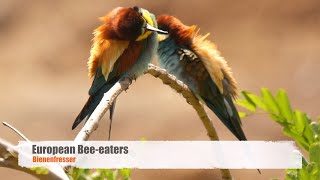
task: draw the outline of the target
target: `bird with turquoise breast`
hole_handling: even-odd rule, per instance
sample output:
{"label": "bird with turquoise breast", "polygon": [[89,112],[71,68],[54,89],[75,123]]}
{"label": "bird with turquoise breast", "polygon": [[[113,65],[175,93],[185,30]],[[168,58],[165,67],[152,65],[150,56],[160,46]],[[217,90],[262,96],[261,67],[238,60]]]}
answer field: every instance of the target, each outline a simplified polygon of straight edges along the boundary
{"label": "bird with turquoise breast", "polygon": [[169,32],[169,35],[159,35],[158,40],[159,40],[158,55],[159,65],[168,71],[168,73],[175,75],[177,78],[185,83],[199,100],[208,106],[231,132],[240,140],[246,140],[246,137],[242,129],[239,115],[233,101],[237,94],[237,84],[229,66],[223,57],[221,56],[214,43],[213,43],[207,39],[209,34],[203,35],[205,36],[199,34],[199,29],[197,30],[196,26],[189,26],[185,25],[179,20],[176,17],[167,15],[162,15],[157,18],[159,28]]}

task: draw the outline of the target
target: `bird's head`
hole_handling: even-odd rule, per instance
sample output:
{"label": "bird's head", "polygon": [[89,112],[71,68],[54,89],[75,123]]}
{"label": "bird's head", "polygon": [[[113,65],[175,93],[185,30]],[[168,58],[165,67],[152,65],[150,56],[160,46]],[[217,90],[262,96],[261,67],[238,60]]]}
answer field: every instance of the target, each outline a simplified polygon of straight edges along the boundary
{"label": "bird's head", "polygon": [[137,41],[145,40],[153,31],[160,33],[168,33],[157,28],[157,23],[155,19],[155,16],[145,9],[137,7],[129,8],[122,7],[118,7],[113,10],[105,16],[100,18],[104,23],[103,25],[98,28],[96,32],[98,32],[103,38],[110,39]]}
{"label": "bird's head", "polygon": [[169,37],[173,39],[174,39],[177,44],[190,45],[191,45],[193,37],[194,37],[195,33],[196,26],[188,26],[183,24],[180,20],[173,16],[167,15],[160,15],[159,17],[158,15],[157,21],[159,28],[165,31],[168,31],[169,34],[167,35],[158,35],[158,40],[161,41],[162,41],[168,38]]}

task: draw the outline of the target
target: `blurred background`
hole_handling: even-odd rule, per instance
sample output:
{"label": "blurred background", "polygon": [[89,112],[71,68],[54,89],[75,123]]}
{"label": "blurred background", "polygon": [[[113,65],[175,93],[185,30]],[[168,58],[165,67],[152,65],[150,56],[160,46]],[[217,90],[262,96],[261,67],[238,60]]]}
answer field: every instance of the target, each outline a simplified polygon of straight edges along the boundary
{"label": "blurred background", "polygon": [[[46,140],[73,140],[80,128],[71,132],[71,125],[87,99],[87,92],[92,82],[87,77],[86,61],[89,56],[93,29],[100,24],[98,18],[118,6],[142,6],[157,15],[165,13],[177,16],[187,25],[197,24],[203,33],[211,32],[209,39],[213,40],[232,68],[241,90],[249,90],[258,94],[261,87],[268,87],[274,92],[279,88],[286,88],[293,107],[306,112],[314,119],[320,114],[320,85],[319,80],[320,58],[320,2],[316,0],[301,1],[287,0],[253,0],[233,1],[229,0],[219,1],[207,0],[197,1],[171,0],[153,1],[113,1],[109,0],[75,1],[39,1],[1,0],[0,5],[0,121],[6,121],[20,130],[30,139],[35,141]],[[138,140],[143,137],[149,140],[208,140],[205,129],[192,107],[185,102],[184,98],[150,75],[145,75],[134,82],[127,93],[123,93],[118,99],[112,132],[112,140]],[[220,179],[219,170],[133,170],[132,179],[146,180],[151,179],[185,180],[200,179]],[[280,126],[263,115],[256,115],[243,120],[243,127],[249,140],[264,140],[268,141],[289,140],[281,132]],[[284,178],[284,170],[263,170],[260,176],[256,170],[231,170],[235,179],[259,179]],[[1,179],[34,179],[30,175],[4,168],[0,168]],[[106,115],[90,140],[106,140],[108,133],[108,119]],[[210,115],[222,140],[236,140],[218,120],[211,111]],[[0,125],[0,137],[6,139],[14,144],[21,139],[14,132]]]}

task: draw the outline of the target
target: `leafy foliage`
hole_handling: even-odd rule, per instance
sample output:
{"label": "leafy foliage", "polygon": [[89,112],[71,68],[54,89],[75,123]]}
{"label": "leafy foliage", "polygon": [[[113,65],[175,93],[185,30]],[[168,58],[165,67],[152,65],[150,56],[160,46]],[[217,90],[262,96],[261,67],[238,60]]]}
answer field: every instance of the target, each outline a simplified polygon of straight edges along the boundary
{"label": "leafy foliage", "polygon": [[33,167],[29,169],[36,172],[36,174],[40,174],[38,175],[42,174],[45,175],[49,173],[48,169],[44,167]]}
{"label": "leafy foliage", "polygon": [[103,179],[110,180],[116,180],[121,179],[126,180],[130,180],[131,170],[132,169],[126,169],[128,168],[114,170],[106,169],[98,169],[94,170],[86,169],[82,169],[74,167],[72,172],[73,173],[69,175],[69,178],[73,180],[105,180]]}
{"label": "leafy foliage", "polygon": [[237,100],[237,104],[249,111],[247,112],[239,112],[240,117],[243,118],[256,113],[260,111],[261,112],[268,114],[270,118],[279,124],[283,127],[283,133],[288,136],[295,140],[302,148],[309,152],[310,162],[307,162],[303,157],[302,169],[291,169],[287,170],[286,180],[320,180],[320,121],[319,117],[317,122],[313,122],[307,114],[299,110],[292,110],[286,91],[282,89],[278,90],[277,94],[274,96],[269,89],[265,88],[261,88],[261,95],[259,96],[247,91],[242,92],[243,99]]}
{"label": "leafy foliage", "polygon": [[[291,138],[305,150],[309,153],[309,163],[303,156],[302,163],[302,169],[288,169],[286,175],[285,180],[320,180],[320,116],[318,117],[317,122],[313,122],[307,114],[299,110],[293,110],[288,97],[286,91],[282,89],[278,90],[277,94],[274,96],[268,88],[262,88],[260,96],[244,90],[242,93],[243,98],[236,101],[236,103],[246,109],[248,112],[239,112],[240,117],[244,118],[250,115],[256,114],[261,112],[267,114],[271,119],[279,124],[283,127],[283,133]],[[98,169],[94,170],[86,169],[73,168],[73,170],[69,177],[74,180],[98,180],[103,179],[112,180],[116,180],[120,179],[129,180],[131,173],[131,169],[120,169],[116,170],[104,169]],[[141,141],[145,141],[147,139],[142,137]],[[34,169],[37,170],[41,173],[41,169]]]}

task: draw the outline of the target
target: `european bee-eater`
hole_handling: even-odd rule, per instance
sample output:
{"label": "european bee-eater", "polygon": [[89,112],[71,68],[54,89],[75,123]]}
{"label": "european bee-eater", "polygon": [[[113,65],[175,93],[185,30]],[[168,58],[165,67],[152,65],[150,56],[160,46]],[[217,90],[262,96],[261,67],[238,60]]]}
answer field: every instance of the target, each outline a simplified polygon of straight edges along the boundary
{"label": "european bee-eater", "polygon": [[[104,93],[108,91],[120,78],[129,77],[127,78],[135,79],[145,71],[151,61],[153,56],[156,52],[158,45],[157,36],[157,32],[162,33],[167,33],[158,29],[157,28],[157,23],[154,15],[145,9],[136,7],[130,8],[120,7],[116,8],[106,15],[99,19],[104,23],[94,31],[93,45],[90,52],[90,56],[88,62],[89,77],[94,79],[91,87],[89,91],[90,96],[83,108],[75,120],[72,129],[74,129],[83,119],[87,119],[93,112],[103,97]],[[110,123],[109,136],[110,138],[110,133],[114,103],[110,109]]]}
{"label": "european bee-eater", "polygon": [[169,35],[159,35],[159,40],[158,55],[160,67],[164,68],[171,74],[175,75],[177,78],[185,83],[199,100],[207,105],[233,134],[240,140],[246,140],[246,137],[241,127],[241,122],[236,108],[233,101],[237,94],[237,85],[230,68],[215,46],[215,44],[206,39],[209,34],[202,36],[196,30],[196,26],[187,26],[175,17],[166,15],[162,15],[157,18],[159,28],[169,32]]}

